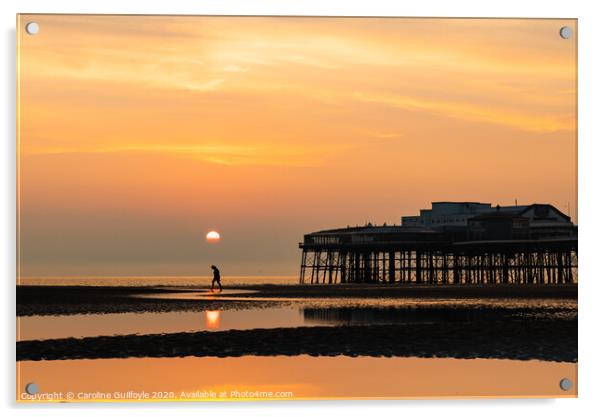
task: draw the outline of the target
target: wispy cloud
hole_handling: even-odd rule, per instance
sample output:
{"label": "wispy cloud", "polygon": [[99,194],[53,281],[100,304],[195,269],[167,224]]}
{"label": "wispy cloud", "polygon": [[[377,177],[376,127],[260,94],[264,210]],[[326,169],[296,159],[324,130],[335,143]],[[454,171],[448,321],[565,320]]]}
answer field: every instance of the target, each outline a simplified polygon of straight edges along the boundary
{"label": "wispy cloud", "polygon": [[383,132],[373,131],[369,131],[367,132],[363,132],[364,135],[371,137],[382,139],[395,139],[400,138],[404,136],[402,133],[394,132]]}
{"label": "wispy cloud", "polygon": [[484,105],[478,106],[471,103],[427,99],[408,96],[354,92],[351,97],[361,102],[377,104],[406,110],[425,111],[449,117],[470,121],[488,123],[506,126],[534,133],[569,131],[574,129],[574,121],[570,114],[563,116],[544,116],[514,112],[507,108],[495,108]]}
{"label": "wispy cloud", "polygon": [[235,64],[229,64],[222,68],[222,71],[229,72],[237,73],[244,72],[248,72],[250,68],[246,68]]}
{"label": "wispy cloud", "polygon": [[198,160],[203,162],[229,166],[240,165],[261,165],[284,166],[316,166],[324,163],[324,156],[336,149],[335,147],[326,145],[318,149],[316,148],[310,150],[297,147],[279,147],[272,145],[257,145],[253,146],[213,144],[205,145],[159,145],[99,147],[89,146],[49,147],[30,147],[22,154],[42,155],[89,154],[102,154],[121,153],[125,154],[148,153],[172,157],[179,157]]}

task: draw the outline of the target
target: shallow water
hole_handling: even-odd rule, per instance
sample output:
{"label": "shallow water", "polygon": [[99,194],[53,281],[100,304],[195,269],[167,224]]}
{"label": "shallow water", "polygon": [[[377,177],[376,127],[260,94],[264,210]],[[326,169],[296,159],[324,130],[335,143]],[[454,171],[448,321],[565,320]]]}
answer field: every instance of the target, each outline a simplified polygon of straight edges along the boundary
{"label": "shallow water", "polygon": [[[28,401],[24,391],[26,383],[37,382],[41,393],[53,393],[76,401],[107,400],[134,400],[134,396],[148,395],[148,400],[188,401],[193,400],[240,400],[271,399],[295,399],[394,398],[503,397],[573,397],[577,395],[577,364],[489,359],[458,359],[313,357],[302,355],[294,357],[260,357],[248,356],[237,358],[143,358],[23,362],[17,362],[17,400]],[[561,391],[559,381],[563,378],[569,378],[575,383],[570,391]]]}
{"label": "shallow water", "polygon": [[164,300],[192,300],[228,301],[243,300],[247,302],[256,302],[259,308],[262,302],[271,301],[307,306],[344,307],[354,307],[358,308],[373,307],[430,307],[453,308],[467,307],[474,308],[501,308],[547,310],[567,309],[565,310],[577,309],[577,300],[571,299],[517,298],[452,298],[448,299],[423,297],[419,298],[375,297],[368,296],[358,297],[292,297],[254,296],[260,291],[248,290],[231,290],[227,289],[221,292],[206,290],[195,290],[187,289],[180,292],[175,292],[135,295],[131,297]]}
{"label": "shallow water", "polygon": [[[362,325],[452,321],[456,322],[510,319],[575,319],[577,314],[576,302],[569,300],[484,300],[398,299],[364,298],[360,299],[350,298],[309,299],[285,298],[281,307],[271,307],[244,309],[207,310],[203,311],[124,313],[112,314],[80,314],[59,316],[29,316],[17,318],[18,340],[36,340],[75,337],[108,336],[134,334],[154,334],[204,331],[245,330],[263,328],[346,325]],[[238,300],[234,294],[214,295],[203,292],[189,292],[160,294],[156,297],[179,299],[184,297],[200,299]],[[257,307],[263,307],[264,297],[249,297]]]}
{"label": "shallow water", "polygon": [[83,314],[63,316],[31,316],[17,318],[18,340],[38,340],[75,337],[109,336],[135,334],[153,334],[187,332],[204,331],[222,331],[234,329],[243,330],[258,328],[270,328],[327,325],[322,321],[307,320],[303,315],[303,311],[295,308],[267,308],[265,309],[230,310],[211,310],[199,312],[135,313],[101,314]]}
{"label": "shallow water", "polygon": [[[563,299],[478,299],[404,298],[368,296],[360,297],[308,297],[267,297],[252,289],[226,289],[222,292],[203,290],[184,285],[169,288],[177,292],[161,292],[131,296],[140,299],[210,301],[225,306],[230,302],[244,300],[245,309],[228,309],[197,310],[200,304],[195,306],[196,311],[115,313],[31,316],[17,317],[18,340],[39,340],[56,338],[106,336],[134,334],[155,334],[204,331],[245,330],[263,328],[314,326],[387,324],[452,321],[468,321],[510,319],[575,319],[577,315],[577,300]],[[154,283],[161,278],[151,278]],[[116,281],[126,278],[111,278]]]}

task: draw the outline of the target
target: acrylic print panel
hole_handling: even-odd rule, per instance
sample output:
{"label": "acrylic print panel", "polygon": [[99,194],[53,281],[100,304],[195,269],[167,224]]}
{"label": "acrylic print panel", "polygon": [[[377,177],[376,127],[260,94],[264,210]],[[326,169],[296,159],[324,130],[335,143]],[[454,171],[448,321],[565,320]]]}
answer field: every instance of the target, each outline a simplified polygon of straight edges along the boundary
{"label": "acrylic print panel", "polygon": [[337,398],[568,397],[577,396],[577,356],[576,19],[484,19],[19,15],[18,20],[18,166],[17,401],[124,401],[289,400]]}

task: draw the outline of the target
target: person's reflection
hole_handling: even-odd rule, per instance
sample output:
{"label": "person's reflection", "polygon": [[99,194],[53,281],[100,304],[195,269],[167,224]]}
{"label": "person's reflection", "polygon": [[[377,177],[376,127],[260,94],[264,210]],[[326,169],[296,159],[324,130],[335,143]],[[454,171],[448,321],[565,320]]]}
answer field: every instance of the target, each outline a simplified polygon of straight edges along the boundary
{"label": "person's reflection", "polygon": [[205,311],[205,318],[206,328],[209,329],[219,329],[220,327],[220,311],[218,310],[213,310],[211,311]]}

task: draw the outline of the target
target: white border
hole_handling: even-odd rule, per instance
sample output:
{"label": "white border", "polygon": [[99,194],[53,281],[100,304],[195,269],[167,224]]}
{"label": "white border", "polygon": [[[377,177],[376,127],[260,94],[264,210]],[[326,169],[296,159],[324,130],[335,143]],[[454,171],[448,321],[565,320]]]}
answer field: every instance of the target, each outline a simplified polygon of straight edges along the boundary
{"label": "white border", "polygon": [[[600,394],[600,348],[598,333],[602,290],[602,274],[596,268],[596,251],[601,245],[600,215],[601,149],[602,134],[600,124],[602,110],[600,106],[602,64],[600,56],[602,35],[602,15],[596,7],[597,1],[457,0],[417,0],[413,1],[355,0],[218,0],[79,0],[4,0],[0,2],[2,27],[2,91],[4,96],[0,102],[3,134],[1,157],[0,230],[2,234],[0,254],[3,271],[3,311],[2,374],[0,381],[4,407],[9,409],[7,415],[21,413],[28,415],[41,412],[45,415],[76,415],[105,416],[107,412],[119,409],[133,414],[156,415],[174,411],[186,415],[228,415],[297,416],[343,414],[354,417],[377,411],[379,415],[419,414],[423,416],[481,416],[485,413],[489,417],[531,412],[549,416],[588,415],[600,407],[595,398]],[[71,13],[277,15],[413,16],[466,17],[551,17],[579,19],[579,186],[580,270],[579,399],[545,400],[492,400],[307,402],[291,403],[182,404],[66,405],[38,407],[15,405],[14,355],[15,197],[15,17],[17,13]]]}

